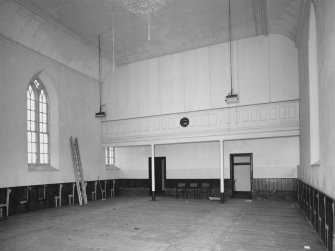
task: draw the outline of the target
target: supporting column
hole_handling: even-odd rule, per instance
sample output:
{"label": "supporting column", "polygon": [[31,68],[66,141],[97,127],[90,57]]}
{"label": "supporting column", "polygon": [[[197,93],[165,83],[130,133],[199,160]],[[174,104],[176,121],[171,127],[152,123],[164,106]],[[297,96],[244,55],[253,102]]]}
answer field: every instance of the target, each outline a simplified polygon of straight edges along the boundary
{"label": "supporting column", "polygon": [[151,146],[151,162],[152,160],[151,165],[151,180],[152,188],[151,186],[152,192],[152,201],[155,201],[155,146],[153,143]]}
{"label": "supporting column", "polygon": [[220,198],[221,196],[220,202],[223,203],[224,203],[224,153],[223,144],[223,140],[220,140]]}

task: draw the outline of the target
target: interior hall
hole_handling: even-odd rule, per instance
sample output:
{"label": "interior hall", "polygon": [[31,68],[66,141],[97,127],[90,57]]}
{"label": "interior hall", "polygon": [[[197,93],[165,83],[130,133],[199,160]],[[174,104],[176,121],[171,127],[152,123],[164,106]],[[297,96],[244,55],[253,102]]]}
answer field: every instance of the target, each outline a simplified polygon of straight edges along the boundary
{"label": "interior hall", "polygon": [[0,0],[0,250],[164,250],[335,250],[334,224],[335,214],[335,0],[26,0]]}

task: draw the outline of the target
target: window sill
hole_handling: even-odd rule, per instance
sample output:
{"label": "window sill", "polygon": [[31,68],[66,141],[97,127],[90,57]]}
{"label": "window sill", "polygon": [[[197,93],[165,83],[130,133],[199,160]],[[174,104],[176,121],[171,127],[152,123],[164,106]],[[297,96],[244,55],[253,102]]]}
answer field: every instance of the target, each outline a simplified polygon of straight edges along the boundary
{"label": "window sill", "polygon": [[31,164],[29,165],[28,166],[28,171],[34,171],[38,172],[49,171],[59,171],[59,169],[55,168],[50,165],[40,165],[36,164],[36,165]]}
{"label": "window sill", "polygon": [[316,161],[316,162],[310,164],[311,167],[319,167],[320,165],[320,161]]}
{"label": "window sill", "polygon": [[105,166],[106,170],[115,170],[116,171],[121,169],[114,165],[107,165]]}

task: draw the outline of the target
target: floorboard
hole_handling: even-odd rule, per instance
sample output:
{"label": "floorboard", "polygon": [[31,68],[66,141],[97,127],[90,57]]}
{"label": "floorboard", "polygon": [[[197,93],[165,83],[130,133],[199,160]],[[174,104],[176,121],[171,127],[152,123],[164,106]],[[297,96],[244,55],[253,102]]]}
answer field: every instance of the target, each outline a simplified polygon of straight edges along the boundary
{"label": "floorboard", "polygon": [[119,250],[165,250],[169,251],[188,250],[243,251],[241,250],[278,251],[305,250],[303,246],[309,246],[311,250],[321,251],[326,250],[315,231],[294,202],[274,201],[254,201],[239,199],[228,200],[225,204],[220,204],[216,201],[179,199],[158,197],[156,201],[151,201],[149,197],[117,197],[112,199],[91,202],[86,206],[69,206],[32,212],[14,216],[0,222],[0,250]]}

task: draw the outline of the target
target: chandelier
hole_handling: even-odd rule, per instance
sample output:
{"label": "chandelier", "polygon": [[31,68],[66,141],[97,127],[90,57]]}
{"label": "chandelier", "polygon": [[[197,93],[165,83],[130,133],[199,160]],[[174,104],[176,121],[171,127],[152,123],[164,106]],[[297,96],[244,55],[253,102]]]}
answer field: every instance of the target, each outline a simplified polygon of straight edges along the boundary
{"label": "chandelier", "polygon": [[164,3],[163,2],[165,1],[159,0],[124,0],[124,2],[128,10],[133,13],[138,14],[151,14],[155,12],[161,8]]}

